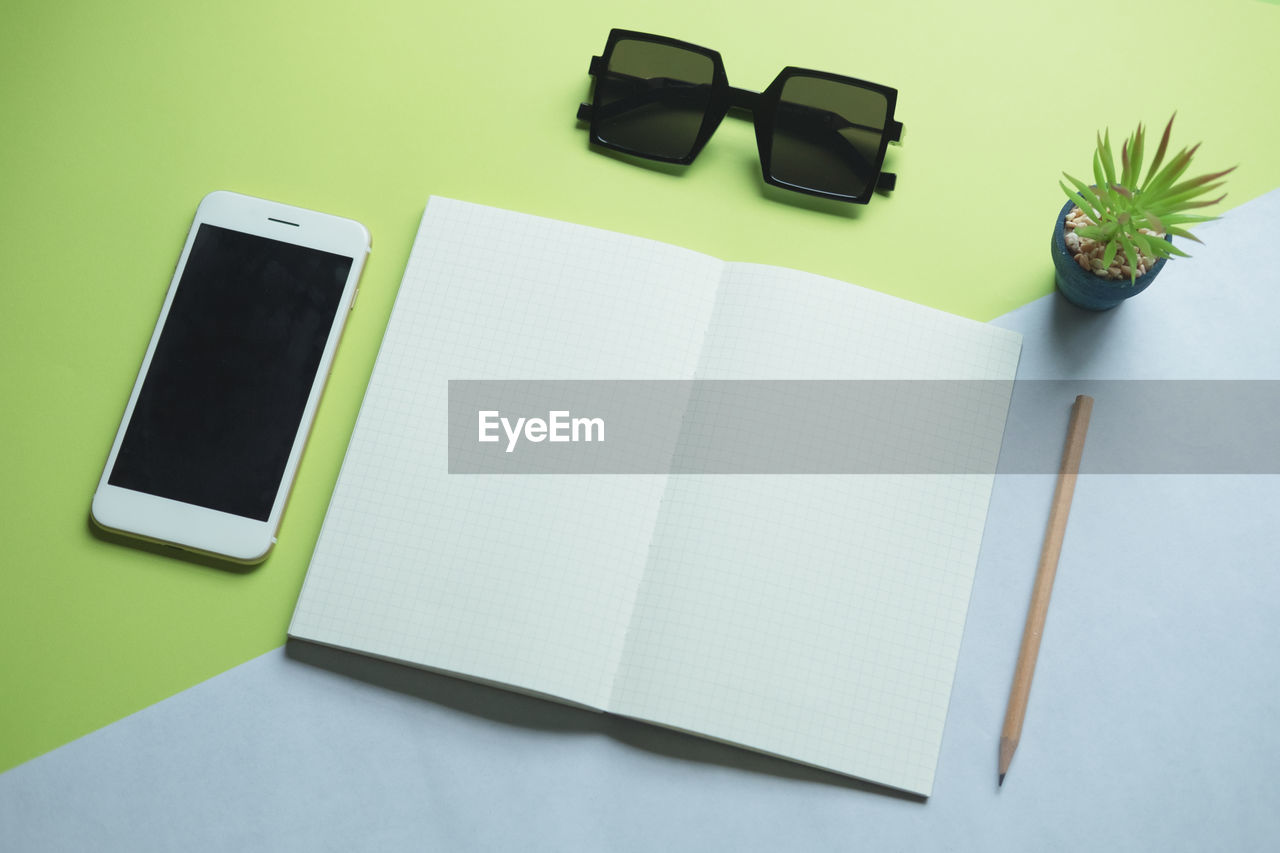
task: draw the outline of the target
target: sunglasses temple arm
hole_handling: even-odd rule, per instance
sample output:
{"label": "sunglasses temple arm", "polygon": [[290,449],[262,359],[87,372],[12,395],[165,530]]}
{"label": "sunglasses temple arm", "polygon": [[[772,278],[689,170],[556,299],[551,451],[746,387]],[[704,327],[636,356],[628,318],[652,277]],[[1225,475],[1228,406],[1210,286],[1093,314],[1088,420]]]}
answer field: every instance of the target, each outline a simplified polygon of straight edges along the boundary
{"label": "sunglasses temple arm", "polygon": [[[791,103],[787,105],[794,115],[802,115],[812,121],[822,124],[822,132],[813,134],[815,140],[826,139],[835,154],[856,169],[870,172],[872,164],[844,137],[838,131],[852,129],[869,131],[886,135],[890,142],[900,141],[903,125],[891,119],[882,129],[849,121],[834,112],[804,105]],[[880,171],[876,180],[876,190],[891,191],[896,187],[896,173]]]}
{"label": "sunglasses temple arm", "polygon": [[[831,114],[836,118],[844,121],[844,125],[840,129],[853,129],[866,130],[883,133],[890,143],[900,143],[904,127],[902,123],[890,118],[883,129],[868,126],[848,121],[837,115]],[[842,152],[846,160],[850,161],[855,167],[866,167],[870,165],[856,150],[852,145],[848,145],[846,139],[837,135],[841,142],[846,142],[846,146]],[[886,192],[894,190],[896,186],[896,173],[880,171],[877,176],[875,189]]]}
{"label": "sunglasses temple arm", "polygon": [[[886,132],[889,142],[901,144],[905,126],[897,120],[890,119],[886,127]],[[896,173],[882,171],[878,176],[876,189],[887,192],[896,189]]]}
{"label": "sunglasses temple arm", "polygon": [[636,90],[607,104],[583,103],[578,107],[577,118],[581,120],[589,120],[598,113],[602,118],[612,118],[643,106],[655,103],[661,103],[667,106],[681,106],[683,102],[693,101],[699,106],[703,106],[707,98],[708,85],[666,78],[641,78],[613,73],[614,80],[629,82]]}

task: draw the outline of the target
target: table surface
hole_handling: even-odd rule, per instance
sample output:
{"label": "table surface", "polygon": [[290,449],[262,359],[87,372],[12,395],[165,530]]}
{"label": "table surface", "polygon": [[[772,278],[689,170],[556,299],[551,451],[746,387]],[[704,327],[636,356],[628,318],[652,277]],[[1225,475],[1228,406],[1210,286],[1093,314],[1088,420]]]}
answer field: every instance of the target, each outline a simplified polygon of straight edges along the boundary
{"label": "table surface", "polygon": [[[1250,278],[1241,268],[1280,269],[1280,243],[1265,239],[1280,224],[1280,189],[1203,226],[1206,243],[1193,259],[1168,267],[1151,294],[1105,315],[1081,311],[1050,294],[994,321],[1024,335],[1024,347],[970,605],[933,793],[928,801],[664,729],[300,642],[272,651],[0,775],[0,850],[334,849],[635,850],[1027,850],[1272,850],[1280,831],[1272,778],[1280,757],[1280,658],[1265,652],[1280,646],[1280,573],[1276,573],[1274,507],[1280,504],[1280,465],[1274,453],[1280,421],[1280,355],[1268,323],[1280,308],[1275,276]],[[1097,395],[1083,467],[1079,481],[1020,750],[1003,788],[994,778],[998,735],[1071,401],[1081,389]],[[1168,463],[1194,462],[1191,474],[1128,474],[1130,457],[1106,459],[1109,446],[1130,446],[1136,433]],[[1231,298],[1204,298],[1205,283],[1232,282]],[[1148,410],[1178,429],[1142,430]],[[1238,451],[1251,464],[1225,474]]]}
{"label": "table surface", "polygon": [[[6,556],[0,571],[0,770],[10,768],[281,645],[427,195],[440,194],[651,237],[724,257],[807,269],[986,321],[1052,291],[1052,271],[1046,249],[1062,171],[1087,175],[1096,129],[1125,133],[1139,120],[1157,128],[1176,109],[1175,143],[1205,140],[1198,160],[1205,170],[1236,164],[1226,208],[1280,186],[1280,113],[1259,107],[1260,92],[1280,80],[1280,5],[1259,0],[1114,4],[1085,0],[1068,9],[1018,2],[858,4],[790,3],[781,22],[762,5],[651,2],[623,17],[597,3],[379,3],[362,11],[337,3],[230,2],[200,8],[140,2],[63,6],[18,0],[0,16],[1,163],[0,244],[10,269],[0,324],[0,392],[7,404],[0,439],[8,450],[0,506]],[[88,504],[196,204],[211,189],[229,189],[356,218],[371,228],[375,246],[273,556],[260,568],[240,573],[101,540],[88,523]],[[697,162],[685,170],[643,168],[590,150],[573,114],[590,89],[586,66],[613,25],[665,34],[719,49],[735,86],[762,89],[785,64],[819,68],[896,86],[905,141],[888,155],[899,189],[858,208],[792,197],[762,185],[750,125],[727,120]]]}

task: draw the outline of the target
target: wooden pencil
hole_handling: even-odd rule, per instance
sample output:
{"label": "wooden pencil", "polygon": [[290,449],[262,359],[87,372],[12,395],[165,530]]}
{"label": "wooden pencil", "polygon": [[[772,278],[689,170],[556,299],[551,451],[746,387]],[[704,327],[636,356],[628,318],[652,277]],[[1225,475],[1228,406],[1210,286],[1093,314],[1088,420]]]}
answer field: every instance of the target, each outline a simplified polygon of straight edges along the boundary
{"label": "wooden pencil", "polygon": [[1094,400],[1087,395],[1078,395],[1073,406],[1049,518],[999,743],[998,784],[1002,784],[1019,742],[1051,593],[1058,563]]}

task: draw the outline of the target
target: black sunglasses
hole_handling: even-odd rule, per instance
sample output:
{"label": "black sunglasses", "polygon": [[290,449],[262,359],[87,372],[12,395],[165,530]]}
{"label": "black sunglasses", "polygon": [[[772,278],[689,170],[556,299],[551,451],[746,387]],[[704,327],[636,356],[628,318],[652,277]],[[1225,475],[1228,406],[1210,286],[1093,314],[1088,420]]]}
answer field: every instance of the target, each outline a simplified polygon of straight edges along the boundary
{"label": "black sunglasses", "polygon": [[752,113],[764,180],[769,184],[817,196],[865,204],[875,190],[893,190],[897,175],[881,171],[888,143],[901,140],[903,125],[893,118],[897,90],[846,76],[791,67],[785,68],[762,94],[729,86],[719,52],[657,35],[612,29],[602,55],[593,57],[588,71],[595,79],[593,102],[579,106],[578,119],[588,120],[591,142],[635,156],[678,164],[691,163],[731,108]]}

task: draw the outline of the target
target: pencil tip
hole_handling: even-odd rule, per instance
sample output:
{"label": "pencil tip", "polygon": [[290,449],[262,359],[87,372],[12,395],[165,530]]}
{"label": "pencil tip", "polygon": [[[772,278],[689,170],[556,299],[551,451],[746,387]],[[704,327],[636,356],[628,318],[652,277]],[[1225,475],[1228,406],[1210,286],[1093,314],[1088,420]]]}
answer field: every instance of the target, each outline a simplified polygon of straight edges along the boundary
{"label": "pencil tip", "polygon": [[1003,781],[1005,777],[1005,773],[1000,773],[998,779],[998,787],[1002,787]]}

